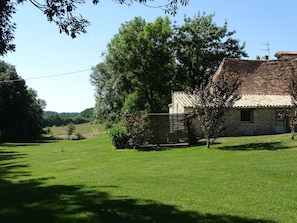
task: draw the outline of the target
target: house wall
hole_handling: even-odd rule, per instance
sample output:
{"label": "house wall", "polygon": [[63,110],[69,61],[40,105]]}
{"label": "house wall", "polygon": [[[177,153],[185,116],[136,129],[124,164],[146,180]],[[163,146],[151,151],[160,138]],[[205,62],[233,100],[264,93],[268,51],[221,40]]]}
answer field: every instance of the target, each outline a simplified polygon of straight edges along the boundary
{"label": "house wall", "polygon": [[[276,127],[276,113],[279,111],[284,112],[284,110],[277,109],[273,108],[258,108],[253,110],[253,122],[241,122],[241,111],[238,109],[233,109],[225,115],[225,123],[226,129],[222,132],[222,136],[235,136],[250,135],[254,135],[273,134],[278,133]],[[285,120],[285,127],[284,131],[288,131],[288,126],[286,118]]]}
{"label": "house wall", "polygon": [[182,92],[176,91],[178,92],[172,92],[171,99],[172,97],[172,102],[173,103],[169,104],[169,113],[172,114],[176,114],[185,113],[187,109],[192,108],[194,108],[197,103],[197,99],[195,95],[188,92],[180,91]]}
{"label": "house wall", "polygon": [[[272,108],[257,108],[253,110],[253,122],[241,122],[241,109],[233,109],[228,112],[224,117],[224,125],[226,129],[219,136],[235,136],[254,135],[258,135],[271,134],[282,133],[277,131],[276,124],[276,113],[279,112],[285,113],[285,110]],[[195,128],[197,136],[202,137],[204,136],[200,129],[200,124],[196,117],[192,122]],[[285,127],[284,131],[287,132],[289,131],[289,127],[287,118],[285,118]]]}
{"label": "house wall", "polygon": [[169,113],[174,114],[176,113],[179,114],[185,113],[185,108],[175,101],[176,102],[172,103],[171,113],[169,110]]}
{"label": "house wall", "polygon": [[172,97],[172,102],[169,106],[169,114],[181,114],[185,113],[185,108],[179,103],[175,97]]}
{"label": "house wall", "polygon": [[169,107],[169,114],[181,114],[185,113],[185,111],[184,107],[181,106],[177,103],[172,103]]}

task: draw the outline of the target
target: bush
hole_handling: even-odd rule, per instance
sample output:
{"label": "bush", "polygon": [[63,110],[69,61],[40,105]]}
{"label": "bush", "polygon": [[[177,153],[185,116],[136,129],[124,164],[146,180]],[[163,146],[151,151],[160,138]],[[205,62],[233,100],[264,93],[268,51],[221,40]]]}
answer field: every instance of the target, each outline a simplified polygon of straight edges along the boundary
{"label": "bush", "polygon": [[118,125],[119,126],[115,126],[109,129],[109,133],[111,140],[112,144],[114,145],[116,149],[123,149],[128,147],[128,137],[127,132],[125,127]]}
{"label": "bush", "polygon": [[66,129],[66,133],[69,141],[71,135],[72,135],[75,130],[75,127],[73,123],[71,121],[68,125],[67,123]]}
{"label": "bush", "polygon": [[78,140],[85,139],[85,137],[80,133],[76,133],[74,139],[74,140]]}
{"label": "bush", "polygon": [[194,110],[193,112],[191,112],[185,116],[185,121],[186,125],[188,128],[189,144],[192,145],[197,145],[199,140],[199,136],[196,129],[194,123],[193,125],[193,120],[196,119],[197,119],[197,114]]}
{"label": "bush", "polygon": [[142,145],[143,145],[149,141],[152,136],[150,128],[150,124],[148,116],[143,114],[137,115],[139,114],[133,114],[135,115],[128,116],[126,119],[125,125],[127,129],[129,137],[128,143],[130,147],[136,149],[140,149]]}

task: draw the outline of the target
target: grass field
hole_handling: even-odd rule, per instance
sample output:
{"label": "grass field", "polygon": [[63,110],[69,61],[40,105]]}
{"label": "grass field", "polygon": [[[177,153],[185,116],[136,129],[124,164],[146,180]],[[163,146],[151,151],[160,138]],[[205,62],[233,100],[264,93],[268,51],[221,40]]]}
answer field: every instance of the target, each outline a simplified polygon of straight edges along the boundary
{"label": "grass field", "polygon": [[[96,136],[102,135],[102,134],[106,133],[105,127],[106,126],[102,124],[84,123],[83,124],[79,124],[75,125],[74,135],[78,133],[82,135],[82,136],[86,138],[90,138]],[[54,127],[50,127],[51,134],[49,135],[55,138],[62,139],[66,139],[68,138],[66,132],[66,126],[52,126]]]}
{"label": "grass field", "polygon": [[32,143],[22,144],[1,144],[0,152],[0,222],[6,223],[15,222],[28,222],[33,223],[48,222],[63,223],[70,222],[85,223],[89,222],[108,223],[170,223],[222,222],[273,223],[279,222],[290,223],[297,223],[297,147],[296,141],[291,141],[289,134],[251,137],[222,138],[209,150],[202,146],[154,151],[141,152],[134,150],[115,150],[110,143],[108,136],[104,135],[79,141],[68,140],[54,141],[36,144]]}

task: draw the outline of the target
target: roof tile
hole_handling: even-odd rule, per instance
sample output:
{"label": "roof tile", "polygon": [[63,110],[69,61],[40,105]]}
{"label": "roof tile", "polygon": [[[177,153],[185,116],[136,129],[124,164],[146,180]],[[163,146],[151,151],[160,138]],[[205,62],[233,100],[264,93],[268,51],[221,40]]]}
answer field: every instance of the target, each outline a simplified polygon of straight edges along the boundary
{"label": "roof tile", "polygon": [[[254,94],[244,94],[234,103],[233,108],[280,108],[289,107],[293,106],[293,102],[291,96],[289,95],[274,95]],[[190,93],[184,92],[174,92],[174,100],[184,107],[193,108],[196,104],[197,106],[197,102],[194,95]]]}
{"label": "roof tile", "polygon": [[290,95],[261,95],[252,94],[248,95],[241,95],[241,98],[234,103],[233,107],[236,108],[276,108],[291,107],[293,104],[292,99]]}

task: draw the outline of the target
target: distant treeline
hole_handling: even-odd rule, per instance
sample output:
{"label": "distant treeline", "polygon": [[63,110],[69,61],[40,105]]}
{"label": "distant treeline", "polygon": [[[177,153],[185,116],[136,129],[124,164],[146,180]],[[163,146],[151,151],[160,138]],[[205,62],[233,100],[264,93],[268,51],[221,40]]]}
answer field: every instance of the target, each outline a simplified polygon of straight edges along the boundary
{"label": "distant treeline", "polygon": [[76,124],[80,124],[89,122],[93,120],[93,113],[94,109],[93,108],[89,108],[79,113],[78,112],[68,113],[61,113],[49,111],[44,111],[43,115],[42,126],[43,127],[61,126],[66,125],[70,123]]}

